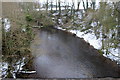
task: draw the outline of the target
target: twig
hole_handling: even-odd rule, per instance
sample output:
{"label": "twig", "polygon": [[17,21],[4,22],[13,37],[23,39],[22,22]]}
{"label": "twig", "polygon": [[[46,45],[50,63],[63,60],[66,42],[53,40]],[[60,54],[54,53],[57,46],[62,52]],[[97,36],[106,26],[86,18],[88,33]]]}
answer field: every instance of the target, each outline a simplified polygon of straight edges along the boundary
{"label": "twig", "polygon": [[120,57],[115,55],[111,53],[109,53],[118,58],[120,58]]}

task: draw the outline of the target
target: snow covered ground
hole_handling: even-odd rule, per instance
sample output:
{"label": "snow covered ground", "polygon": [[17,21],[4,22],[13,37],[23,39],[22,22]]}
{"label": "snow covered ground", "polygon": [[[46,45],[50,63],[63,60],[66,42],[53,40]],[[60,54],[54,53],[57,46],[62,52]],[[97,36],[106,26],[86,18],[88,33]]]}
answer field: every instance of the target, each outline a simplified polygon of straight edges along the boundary
{"label": "snow covered ground", "polygon": [[[0,62],[0,76],[3,75],[4,78],[6,75],[8,69],[8,63],[7,62]],[[23,58],[23,61],[21,62],[19,61],[16,63],[16,66],[13,66],[16,69],[10,73],[12,73],[14,78],[16,78],[15,74],[18,70],[22,70],[22,66],[24,66],[25,65],[24,60],[25,58]],[[21,65],[19,65],[21,63]],[[17,65],[18,64],[18,65]]]}
{"label": "snow covered ground", "polygon": [[[94,48],[98,49],[101,49],[102,43],[101,39],[99,38],[97,39],[95,35],[92,33],[90,33],[84,34],[84,32],[80,32],[80,30],[68,30],[70,32],[76,34],[76,36],[81,37],[79,38],[84,38],[84,40],[90,43],[90,46],[91,44]],[[113,53],[108,55],[103,54],[103,56],[104,56],[113,60],[118,61],[119,65],[120,63],[120,58],[117,57],[114,57],[116,56],[119,56],[120,57],[119,55],[119,50],[117,49],[112,48],[110,49],[111,53]],[[4,19],[5,24],[4,24],[6,32],[7,31],[9,31],[10,25],[10,23],[8,19],[6,19],[8,18]],[[2,70],[3,71],[3,69],[7,69],[8,65],[5,63],[4,62],[2,67],[3,67],[2,69],[0,65],[0,71]],[[62,27],[57,27],[57,28],[62,30],[66,30],[67,29],[60,28]],[[78,17],[80,17],[79,19],[81,19],[81,14],[79,12],[78,15],[79,13]],[[1,71],[0,74],[1,75],[2,74],[6,74],[6,72],[2,73]],[[38,11],[43,9],[36,9]],[[62,23],[60,18],[59,22]],[[114,56],[112,55],[113,54],[116,55]],[[22,67],[24,64],[23,62]],[[55,10],[55,8],[52,9]],[[1,66],[2,63],[0,63]],[[64,9],[63,7],[62,10]],[[23,30],[25,31],[24,28]],[[17,68],[19,67],[18,65]]]}
{"label": "snow covered ground", "polygon": [[4,20],[4,27],[7,33],[8,30],[9,32],[10,24],[10,23],[8,19],[6,17]]}

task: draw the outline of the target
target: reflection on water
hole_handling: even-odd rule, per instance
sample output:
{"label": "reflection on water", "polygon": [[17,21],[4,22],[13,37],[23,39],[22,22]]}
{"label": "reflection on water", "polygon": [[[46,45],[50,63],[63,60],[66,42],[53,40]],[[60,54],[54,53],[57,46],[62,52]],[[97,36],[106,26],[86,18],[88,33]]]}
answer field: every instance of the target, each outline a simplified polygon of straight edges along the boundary
{"label": "reflection on water", "polygon": [[31,46],[32,52],[35,57],[34,64],[33,64],[38,75],[42,78],[83,78],[100,77],[116,77],[118,76],[117,71],[118,71],[118,67],[116,63],[112,62],[108,59],[107,59],[98,53],[97,50],[96,50],[82,39],[79,38],[74,35],[67,32],[59,31],[61,30],[52,29],[51,31],[43,29],[39,31],[35,31],[37,32],[37,34],[33,43]]}
{"label": "reflection on water", "polygon": [[[102,48],[102,38],[99,38],[97,39],[94,33],[94,31],[92,30],[91,30],[93,33],[87,33],[86,35],[85,32],[82,32],[80,30],[68,30],[69,32],[76,34],[76,36],[80,37],[80,38],[84,38],[84,39],[86,42],[89,42],[91,46],[92,45],[95,49],[101,49]],[[118,64],[120,64],[120,59],[118,55],[119,55],[119,48],[113,48],[111,47],[111,48],[109,47],[109,50],[111,52],[110,54],[108,54],[106,55],[106,54],[103,54],[103,56],[104,56],[111,59],[111,60],[114,60],[117,61]],[[60,30],[67,30],[60,27],[57,27],[58,29],[60,29]],[[103,50],[104,53],[106,53],[106,50]],[[102,36],[102,34],[100,36]],[[114,54],[113,56],[112,54]],[[111,54],[111,53],[113,53]]]}
{"label": "reflection on water", "polygon": [[[89,45],[91,45],[96,49],[101,49],[102,47],[102,38],[99,38],[97,39],[94,33],[89,33],[85,34],[84,32],[80,32],[80,30],[70,30],[70,32],[75,33],[78,37],[83,38],[85,38],[83,39],[91,44]],[[109,55],[103,54],[103,56],[104,56],[111,59],[112,60],[114,60],[118,62],[116,63],[120,63],[120,58],[118,57],[117,57],[119,53],[119,48],[109,48],[109,50],[112,54],[107,54]],[[104,50],[104,53],[106,53],[106,50]],[[113,53],[115,55],[112,55]]]}

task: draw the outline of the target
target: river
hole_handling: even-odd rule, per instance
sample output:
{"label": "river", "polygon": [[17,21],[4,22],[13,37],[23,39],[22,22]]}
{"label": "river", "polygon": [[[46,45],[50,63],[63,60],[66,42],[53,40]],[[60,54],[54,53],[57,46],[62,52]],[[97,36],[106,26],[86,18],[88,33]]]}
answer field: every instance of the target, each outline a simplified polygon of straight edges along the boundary
{"label": "river", "polygon": [[118,65],[114,62],[100,54],[98,52],[95,48],[88,43],[82,38],[77,37],[76,35],[71,33],[60,30],[53,28],[49,29],[45,28],[43,28],[39,30],[37,29],[35,30],[36,34],[35,38],[32,43],[31,47],[33,56],[35,57],[33,64],[34,67],[37,72],[37,74],[36,78],[84,78],[109,77],[119,77],[118,72]]}

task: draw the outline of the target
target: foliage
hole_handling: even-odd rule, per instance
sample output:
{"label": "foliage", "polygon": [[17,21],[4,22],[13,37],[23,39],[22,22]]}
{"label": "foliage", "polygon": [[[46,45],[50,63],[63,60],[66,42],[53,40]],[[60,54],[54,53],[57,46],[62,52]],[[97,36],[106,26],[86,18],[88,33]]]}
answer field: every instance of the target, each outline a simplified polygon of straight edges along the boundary
{"label": "foliage", "polygon": [[[29,60],[31,55],[30,56],[31,51],[30,48],[30,44],[33,39],[35,34],[34,33],[32,27],[34,26],[38,26],[47,27],[48,30],[50,28],[48,27],[53,27],[55,24],[56,21],[56,26],[57,25],[62,25],[63,28],[70,29],[79,29],[83,32],[89,33],[92,30],[95,35],[96,35],[97,39],[100,38],[102,42],[102,49],[98,50],[99,52],[99,53],[103,54],[104,49],[108,55],[110,53],[109,49],[112,48],[117,48],[119,43],[118,39],[117,38],[117,29],[118,29],[117,25],[119,25],[117,19],[118,21],[118,17],[119,13],[116,11],[114,3],[109,3],[105,2],[103,3],[101,2],[98,9],[95,9],[95,4],[93,1],[92,5],[93,3],[92,7],[88,7],[89,5],[87,2],[86,8],[83,0],[82,0],[84,8],[85,8],[85,12],[81,14],[83,18],[81,19],[79,19],[77,14],[76,13],[81,11],[75,11],[74,7],[74,3],[72,3],[71,9],[67,8],[65,10],[67,11],[61,10],[61,5],[60,0],[59,0],[58,4],[59,5],[55,7],[59,7],[59,10],[53,11],[50,13],[50,11],[48,9],[48,3],[49,5],[48,1],[46,7],[47,8],[44,12],[44,10],[40,10],[39,4],[33,3],[20,3],[18,6],[18,3],[7,3],[8,6],[2,6],[4,7],[2,8],[7,7],[3,13],[3,19],[7,18],[9,19],[11,24],[10,23],[11,28],[7,32],[5,29],[5,25],[4,27],[5,22],[3,20],[2,39],[2,53],[3,61],[8,63],[9,65],[9,69],[7,70],[9,75],[6,77],[13,77],[11,74],[16,68],[12,66],[17,65],[16,62],[20,61],[22,62],[23,57],[24,57]],[[98,25],[91,26],[92,23],[96,23]],[[58,24],[60,18],[61,21],[63,21],[62,23]],[[58,15],[53,15],[54,11],[56,13],[58,13]],[[54,22],[52,19],[54,18],[55,20]],[[21,65],[21,63],[17,64],[20,65]],[[39,9],[38,11],[35,9]],[[12,11],[13,9],[13,13]]]}
{"label": "foliage", "polygon": [[[3,61],[8,62],[9,65],[12,65],[9,67],[13,66],[11,67],[14,68],[13,65],[16,65],[16,62],[20,62],[18,61],[23,59],[23,57],[28,57],[32,54],[29,53],[31,52],[30,47],[29,47],[32,40],[34,36],[35,35],[31,33],[33,33],[31,28],[29,28],[31,27],[27,25],[26,27],[26,31],[23,31],[21,27],[18,27],[20,28],[13,31],[12,30],[8,32],[5,32],[4,27],[3,29],[3,33],[2,37],[3,35],[2,45],[2,49]],[[8,74],[10,74],[9,72]]]}
{"label": "foliage", "polygon": [[[3,32],[2,35],[3,39],[2,37],[2,54],[3,62],[7,62],[8,63],[8,67],[9,67],[7,70],[6,76],[4,74],[3,77],[6,77],[10,78],[14,76],[10,74],[13,74],[13,70],[14,71],[17,69],[16,66],[19,66],[19,68],[21,67],[21,63],[25,63],[26,64],[32,57],[30,53],[31,53],[30,45],[32,40],[34,39],[34,35],[35,35],[33,31],[33,28],[31,27],[38,25],[38,26],[49,27],[53,26],[54,24],[51,18],[52,17],[49,17],[45,11],[41,12],[43,11],[34,11],[33,5],[34,6],[36,6],[36,4],[32,3],[21,3],[20,2],[19,7],[15,8],[13,8],[16,13],[17,10],[17,13],[10,15],[8,14],[8,17],[7,17],[10,23],[12,24],[10,24],[10,28],[7,32],[5,28],[6,27],[5,24],[7,22],[4,22],[6,18],[3,18],[3,22],[2,20],[3,25],[1,26],[3,26],[2,31]],[[14,7],[19,5],[16,3],[14,3]],[[7,5],[11,5],[13,3],[8,3]],[[18,69],[16,73],[19,72],[19,69]],[[22,16],[17,16],[19,14]],[[7,14],[5,15],[3,16],[6,16]],[[25,60],[22,59],[25,58]],[[22,13],[21,11],[22,8]]]}
{"label": "foliage", "polygon": [[[16,75],[19,71],[21,66],[21,63],[25,63],[26,64],[31,58],[32,57],[30,53],[31,53],[30,46],[31,41],[34,39],[34,35],[35,35],[32,29],[32,25],[31,25],[27,22],[31,22],[32,21],[32,17],[30,15],[26,15],[26,13],[24,14],[18,10],[21,10],[19,9],[20,7],[16,9],[13,9],[16,11],[17,10],[20,15],[22,15],[22,17],[15,14],[10,15],[7,17],[10,23],[11,23],[10,26],[9,30],[6,30],[5,27],[6,27],[5,24],[6,23],[5,20],[7,18],[3,18],[3,19],[2,23],[3,21],[2,27],[3,25],[2,32],[2,58],[4,63],[5,61],[8,65],[8,66],[7,70],[6,75],[3,75],[4,79],[5,77],[9,78],[13,77],[13,71],[15,71]],[[11,5],[11,3],[7,4],[10,5]],[[19,69],[16,67],[19,66]],[[16,2],[15,5],[17,4]],[[6,16],[5,14],[4,16]],[[16,17],[17,16],[17,19]],[[17,20],[18,19],[20,20]]]}
{"label": "foliage", "polygon": [[[83,20],[85,21],[85,24],[89,24],[85,26],[86,28],[82,30],[85,31],[91,29],[93,30],[95,35],[96,35],[96,37],[101,39],[102,43],[102,47],[101,50],[103,51],[107,51],[104,53],[109,54],[110,54],[110,53],[109,49],[112,48],[118,48],[118,44],[119,42],[117,38],[117,27],[118,23],[117,20],[118,16],[115,16],[119,13],[116,12],[114,3],[100,2],[99,7],[99,8],[95,10],[89,9],[86,11],[87,16],[85,16]],[[92,23],[96,23],[96,25],[95,25],[90,28],[88,27],[91,26]]]}
{"label": "foliage", "polygon": [[29,14],[27,15],[26,16],[26,21],[30,22],[31,20],[32,22],[32,18]]}
{"label": "foliage", "polygon": [[[47,27],[55,25],[54,24],[51,18],[48,14],[49,13],[45,11],[41,11],[33,10],[35,9],[31,6],[35,6],[37,9],[37,5],[36,7],[35,3],[25,3],[24,5],[20,5],[23,7],[23,12],[25,12],[26,16],[26,21],[29,22],[30,25],[33,26],[40,26]],[[27,11],[25,10],[29,10],[30,11]],[[27,8],[28,9],[26,9],[26,8]]]}
{"label": "foliage", "polygon": [[99,53],[103,55],[105,53],[101,50],[98,50]]}

